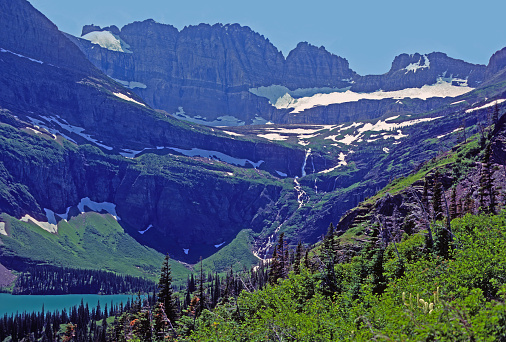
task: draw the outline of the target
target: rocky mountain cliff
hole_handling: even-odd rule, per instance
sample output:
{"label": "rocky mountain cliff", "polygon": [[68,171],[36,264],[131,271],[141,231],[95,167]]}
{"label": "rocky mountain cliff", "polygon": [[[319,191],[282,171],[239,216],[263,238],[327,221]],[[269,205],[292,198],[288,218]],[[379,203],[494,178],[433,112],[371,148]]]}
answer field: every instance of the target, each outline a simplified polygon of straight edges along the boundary
{"label": "rocky mountain cliff", "polygon": [[152,110],[134,93],[104,75],[92,65],[76,47],[46,18],[25,1],[1,1],[2,25],[0,48],[0,61],[2,68],[0,106],[11,111],[28,122],[41,126],[62,134],[79,143],[91,142],[109,151],[142,150],[147,148],[168,147],[190,150],[194,148],[220,153],[243,160],[250,160],[273,173],[277,170],[292,175],[299,175],[304,158],[303,149],[296,150],[263,141],[250,141],[235,139],[224,133],[184,123],[165,113]]}
{"label": "rocky mountain cliff", "polygon": [[[453,98],[479,86],[485,79],[485,66],[472,64],[451,58],[443,53],[400,55],[395,58],[390,71],[383,75],[360,76],[350,68],[347,60],[308,43],[301,43],[285,57],[266,38],[246,27],[238,25],[204,24],[186,27],[180,31],[172,26],[148,20],[127,25],[120,30],[116,27],[101,28],[91,25],[84,27],[82,38],[70,37],[81,49],[92,63],[112,78],[130,88],[147,102],[150,106],[178,114],[181,118],[210,125],[222,125],[261,124],[269,121],[277,123],[338,123],[356,119],[355,114],[361,113],[368,118],[377,118],[389,113],[420,113],[453,102]],[[302,100],[313,104],[298,110],[293,104]],[[394,94],[383,94],[378,98],[357,95],[398,91]],[[351,98],[334,99],[348,90],[354,94]],[[435,89],[421,88],[444,83],[448,86]],[[421,100],[401,104],[399,99],[408,98]],[[335,98],[322,101],[314,97],[327,97],[333,93]],[[421,89],[422,94],[413,94],[412,88]],[[406,93],[398,93],[404,90],[411,90]]]}
{"label": "rocky mountain cliff", "polygon": [[[369,80],[354,73],[345,60],[302,42],[286,59],[263,37],[240,25],[201,25],[180,31],[170,26],[148,21],[128,25],[121,29],[88,27],[83,31],[86,40],[65,36],[25,0],[0,0],[1,25],[0,40],[0,212],[21,220],[28,215],[49,232],[57,233],[56,221],[90,210],[120,217],[121,227],[142,243],[188,263],[214,253],[244,229],[253,229],[258,255],[267,257],[278,233],[283,230],[289,243],[316,241],[332,221],[336,222],[345,212],[374,194],[393,178],[404,175],[454,144],[464,121],[466,134],[479,132],[495,102],[504,111],[505,85],[491,82],[503,72],[500,55],[494,57],[488,69],[452,60],[441,54],[402,56],[396,59],[391,71],[382,78]],[[256,115],[272,113],[268,118],[286,122],[329,122],[329,125],[271,125],[218,129],[178,120],[191,106],[207,110],[202,116],[222,123],[233,121],[231,114],[245,113],[251,122],[263,122]],[[406,91],[405,77],[424,85],[416,91],[441,91],[462,93],[457,100],[414,98],[380,97],[387,92]],[[371,83],[389,90],[361,93],[353,88]],[[149,106],[164,102],[178,110],[175,116]],[[480,77],[488,77],[487,84],[474,91]],[[416,116],[405,108],[431,112]],[[369,120],[393,112],[398,113],[388,118]],[[1,223],[0,235],[9,234]],[[355,101],[342,101],[341,96],[352,97]],[[93,64],[85,56],[71,41],[79,45]]]}

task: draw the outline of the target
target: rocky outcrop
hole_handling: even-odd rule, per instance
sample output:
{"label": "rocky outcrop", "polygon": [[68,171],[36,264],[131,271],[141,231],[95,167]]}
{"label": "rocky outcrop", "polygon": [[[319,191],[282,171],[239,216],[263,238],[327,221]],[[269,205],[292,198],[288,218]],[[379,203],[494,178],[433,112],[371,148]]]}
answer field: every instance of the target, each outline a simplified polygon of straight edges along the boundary
{"label": "rocky outcrop", "polygon": [[0,48],[49,64],[60,67],[72,69],[76,72],[97,73],[89,61],[80,53],[78,48],[64,36],[60,34],[57,27],[27,1],[17,1],[2,0],[0,3]]}
{"label": "rocky outcrop", "polygon": [[[260,167],[273,173],[277,170],[292,176],[299,175],[304,156],[303,149],[293,149],[265,142],[235,139],[222,133],[180,122],[168,114],[155,111],[146,106],[141,98],[104,75],[87,60],[83,53],[25,0],[0,1],[3,29],[0,34],[3,43],[0,62],[2,73],[0,80],[0,108],[5,108],[29,122],[30,118],[40,119],[55,118],[85,132],[114,152],[123,149],[155,148],[161,146],[188,149],[197,148],[220,152],[237,158],[263,162]],[[161,70],[172,67],[182,83],[183,88],[188,90],[188,99],[197,104],[195,92],[205,91],[196,85],[202,81],[186,81],[186,77],[193,79],[204,71],[185,68],[180,70],[169,58],[176,53],[167,43],[168,51],[158,51],[158,57],[167,56],[168,62]],[[170,41],[170,32],[178,32],[173,28],[149,22],[141,24],[145,29],[145,33],[153,40],[139,38],[136,42],[146,51],[155,51],[154,42],[162,38]],[[240,87],[242,75],[216,75],[215,81],[222,83],[221,87]],[[229,35],[249,34],[253,35],[246,45],[235,50],[247,50],[259,35],[231,26]],[[226,53],[229,58],[222,63],[244,64],[239,58],[245,54]],[[221,28],[216,27],[210,37],[218,42],[224,41],[226,35]],[[193,42],[191,38],[178,41],[182,51],[193,50],[192,46],[185,47],[184,41]],[[211,57],[214,50],[209,47],[208,57],[204,58],[195,53],[193,58],[205,60]],[[250,70],[256,70],[263,59],[259,59],[254,63],[250,61]],[[129,37],[139,30],[126,27],[125,34]],[[222,105],[214,96],[208,98],[209,104]],[[125,64],[132,53],[114,52],[120,56],[125,56]],[[78,143],[87,143],[91,142],[73,134]],[[243,102],[237,101],[236,111],[240,110]],[[130,49],[136,49],[138,45],[132,44]],[[150,33],[155,28],[158,36]],[[24,30],[29,33],[23,35],[18,34]],[[142,63],[150,65],[149,58]],[[261,76],[252,77],[252,83]],[[139,72],[143,72],[143,67],[138,67]],[[193,75],[185,75],[186,70]],[[227,47],[226,52],[233,47]]]}
{"label": "rocky outcrop", "polygon": [[[247,228],[260,232],[264,228],[261,220],[255,220],[256,216],[277,200],[283,187],[271,179],[263,183],[253,179],[231,176],[229,168],[208,161],[208,165],[179,157],[165,157],[144,163],[106,155],[96,148],[85,146],[77,148],[68,144],[64,147],[48,137],[40,137],[27,131],[23,132],[5,124],[0,124],[0,175],[0,213],[7,213],[19,219],[26,214],[42,221],[47,221],[44,209],[49,209],[57,213],[65,213],[68,207],[75,207],[83,198],[88,197],[93,201],[114,203],[121,223],[133,237],[139,239],[146,245],[188,262],[197,262],[200,255],[205,257],[217,251],[214,245],[232,241],[240,230]],[[139,232],[151,225],[151,229],[142,236]],[[192,248],[192,253],[184,255],[183,248]],[[158,166],[162,164],[162,172]]]}
{"label": "rocky outcrop", "polygon": [[422,55],[417,53],[410,55],[406,54],[402,54],[396,57],[389,72],[383,75],[378,75],[364,76],[352,86],[352,90],[359,92],[372,92],[380,89],[386,91],[392,91],[410,88],[419,88],[425,85],[431,85],[444,80],[455,85],[467,85],[471,87],[476,87],[483,81],[485,69],[485,65],[478,65],[469,63],[448,57],[445,53],[434,52],[426,55]]}
{"label": "rocky outcrop", "polygon": [[71,37],[93,64],[111,77],[130,87],[151,106],[172,113],[180,112],[182,107],[187,118],[199,118],[213,125],[220,125],[217,119],[224,116],[234,117],[237,124],[257,123],[256,116],[278,123],[336,123],[359,120],[355,115],[376,108],[368,117],[376,117],[393,112],[416,113],[450,103],[452,98],[435,98],[424,100],[428,103],[392,109],[391,101],[382,101],[378,104],[371,104],[366,101],[351,102],[307,109],[296,117],[289,115],[285,109],[278,109],[264,97],[253,95],[249,89],[278,85],[290,90],[303,90],[300,94],[313,94],[341,89],[350,89],[355,92],[393,91],[445,82],[458,86],[478,87],[484,79],[485,67],[450,58],[444,53],[435,52],[425,55],[417,54],[402,54],[396,57],[389,72],[382,75],[360,76],[350,69],[347,60],[305,42],[297,45],[286,58],[263,36],[237,24],[229,25],[206,25],[190,26],[178,31],[175,27],[148,20],[127,25],[118,32],[116,28],[101,28],[87,25],[82,32],[103,31],[108,30],[130,46],[130,53],[112,51],[80,38]]}
{"label": "rocky outcrop", "polygon": [[506,48],[503,48],[492,55],[487,66],[485,74],[485,84],[487,85],[506,80]]}
{"label": "rocky outcrop", "polygon": [[[290,52],[286,59],[284,66],[283,80],[279,83],[291,89],[320,87],[343,88],[349,87],[351,83],[358,76],[354,71],[349,68],[349,64],[347,60],[328,52],[323,46],[319,48],[306,42],[298,43],[296,48]],[[279,84],[271,81],[270,84]]]}

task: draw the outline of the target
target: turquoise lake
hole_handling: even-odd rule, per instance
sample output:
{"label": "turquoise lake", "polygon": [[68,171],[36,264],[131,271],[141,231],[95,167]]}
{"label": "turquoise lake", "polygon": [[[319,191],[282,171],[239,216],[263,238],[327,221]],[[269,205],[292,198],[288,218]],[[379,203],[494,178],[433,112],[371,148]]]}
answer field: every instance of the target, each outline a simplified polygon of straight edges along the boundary
{"label": "turquoise lake", "polygon": [[104,310],[106,302],[109,310],[112,301],[115,305],[121,302],[126,303],[128,299],[132,299],[133,295],[91,295],[87,294],[73,295],[15,295],[0,293],[0,315],[26,312],[41,311],[44,305],[44,312],[65,309],[68,311],[71,307],[80,305],[82,299],[84,304],[88,303],[89,309],[96,307],[98,302],[100,302],[101,309]]}

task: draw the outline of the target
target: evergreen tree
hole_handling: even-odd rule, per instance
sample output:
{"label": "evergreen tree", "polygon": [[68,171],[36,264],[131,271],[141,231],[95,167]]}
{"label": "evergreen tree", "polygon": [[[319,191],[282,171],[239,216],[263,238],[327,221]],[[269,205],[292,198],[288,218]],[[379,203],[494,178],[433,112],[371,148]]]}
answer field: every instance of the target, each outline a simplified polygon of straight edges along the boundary
{"label": "evergreen tree", "polygon": [[272,285],[276,284],[278,279],[286,278],[288,272],[287,267],[288,269],[288,258],[287,260],[288,255],[285,253],[286,249],[284,238],[284,231],[279,235],[278,241],[273,253],[269,275],[269,283]]}
{"label": "evergreen tree", "polygon": [[383,260],[384,254],[384,248],[379,247],[375,250],[371,260],[370,273],[373,279],[371,280],[373,287],[372,289],[374,294],[379,294],[383,293],[386,287],[386,279],[384,275],[384,264]]}
{"label": "evergreen tree", "polygon": [[203,266],[202,257],[200,257],[200,267],[198,283],[198,292],[199,304],[196,311],[197,315],[198,316],[206,307],[207,309],[207,300],[205,290],[205,275],[203,271]]}
{"label": "evergreen tree", "polygon": [[295,274],[300,274],[300,265],[302,257],[302,243],[300,240],[299,242],[296,249],[294,258],[293,269]]}
{"label": "evergreen tree", "polygon": [[427,180],[425,177],[424,182],[423,190],[422,194],[421,203],[423,207],[422,209],[426,212],[430,211],[429,210],[429,206],[428,191],[429,185]]}
{"label": "evergreen tree", "polygon": [[434,178],[433,192],[432,203],[433,209],[434,221],[441,220],[443,219],[443,202],[442,204],[443,189],[442,185],[440,181],[440,174],[438,170],[437,169]]}
{"label": "evergreen tree", "polygon": [[485,150],[484,157],[484,162],[482,167],[480,176],[479,201],[479,206],[481,211],[485,213],[492,214],[496,214],[497,198],[498,192],[495,188],[493,182],[493,174],[492,167],[490,159],[492,153],[491,148],[491,144],[488,144]]}
{"label": "evergreen tree", "polygon": [[337,292],[339,287],[335,271],[335,267],[336,255],[338,247],[338,243],[336,239],[334,231],[334,227],[332,223],[330,223],[328,231],[323,241],[321,259],[324,264],[322,275],[322,289],[324,294],[328,295],[332,295]]}
{"label": "evergreen tree", "polygon": [[158,286],[158,303],[163,305],[164,310],[168,319],[173,323],[177,319],[178,315],[177,309],[174,300],[174,296],[172,286],[172,282],[171,269],[169,263],[169,255],[167,254],[162,265]]}
{"label": "evergreen tree", "polygon": [[499,108],[497,100],[495,103],[493,112],[492,117],[492,122],[495,126],[496,125],[499,119]]}
{"label": "evergreen tree", "polygon": [[456,186],[455,186],[453,187],[452,188],[450,198],[450,217],[449,219],[450,221],[457,217],[458,217],[458,212],[456,194]]}

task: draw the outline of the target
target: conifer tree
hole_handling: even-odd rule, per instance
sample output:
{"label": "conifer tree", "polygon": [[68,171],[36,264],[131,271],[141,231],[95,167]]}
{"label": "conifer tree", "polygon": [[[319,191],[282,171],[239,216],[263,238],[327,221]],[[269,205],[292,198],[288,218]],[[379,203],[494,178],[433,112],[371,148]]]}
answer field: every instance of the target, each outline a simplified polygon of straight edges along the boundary
{"label": "conifer tree", "polygon": [[434,219],[435,221],[444,219],[443,218],[443,202],[442,204],[443,189],[442,185],[440,181],[440,174],[438,170],[437,170],[434,177],[433,194],[432,202]]}
{"label": "conifer tree", "polygon": [[485,150],[484,159],[484,163],[482,168],[480,177],[479,200],[479,206],[481,211],[485,213],[492,214],[496,214],[497,198],[498,192],[495,188],[493,182],[493,174],[492,167],[490,159],[492,151],[491,150],[491,144],[488,144]]}
{"label": "conifer tree", "polygon": [[423,207],[424,208],[421,208],[427,212],[429,211],[429,205],[428,207],[429,202],[428,195],[428,189],[429,187],[427,179],[425,177],[424,182],[423,190],[422,194],[421,203]]}
{"label": "conifer tree", "polygon": [[198,289],[199,305],[197,309],[197,315],[199,315],[206,307],[207,309],[207,300],[205,290],[205,276],[203,270],[203,266],[202,257],[200,257],[200,267],[198,283]]}
{"label": "conifer tree", "polygon": [[178,316],[177,308],[174,301],[174,296],[172,286],[172,282],[171,269],[169,263],[170,256],[167,254],[162,265],[158,286],[159,291],[158,294],[158,303],[163,305],[163,308],[167,317],[171,322],[175,322]]}
{"label": "conifer tree", "polygon": [[302,257],[302,243],[300,240],[299,242],[296,249],[295,254],[293,266],[294,273],[296,274],[300,274],[300,265]]}
{"label": "conifer tree", "polygon": [[450,221],[457,217],[458,217],[458,212],[456,194],[456,186],[455,186],[453,187],[452,188],[450,198],[450,217],[449,219]]}
{"label": "conifer tree", "polygon": [[336,255],[338,247],[338,243],[335,238],[334,227],[332,223],[330,223],[329,228],[327,234],[324,238],[323,242],[321,259],[324,263],[324,268],[322,274],[322,285],[324,294],[329,295],[333,295],[338,289],[337,279],[334,266],[335,268]]}
{"label": "conifer tree", "polygon": [[492,117],[492,122],[495,126],[496,125],[499,119],[499,108],[497,100],[495,103],[493,112]]}
{"label": "conifer tree", "polygon": [[284,236],[284,231],[279,236],[277,244],[273,252],[271,264],[269,274],[269,283],[272,285],[276,284],[278,279],[286,278],[288,271],[289,262],[287,258],[289,256],[285,252],[287,249],[285,245]]}

